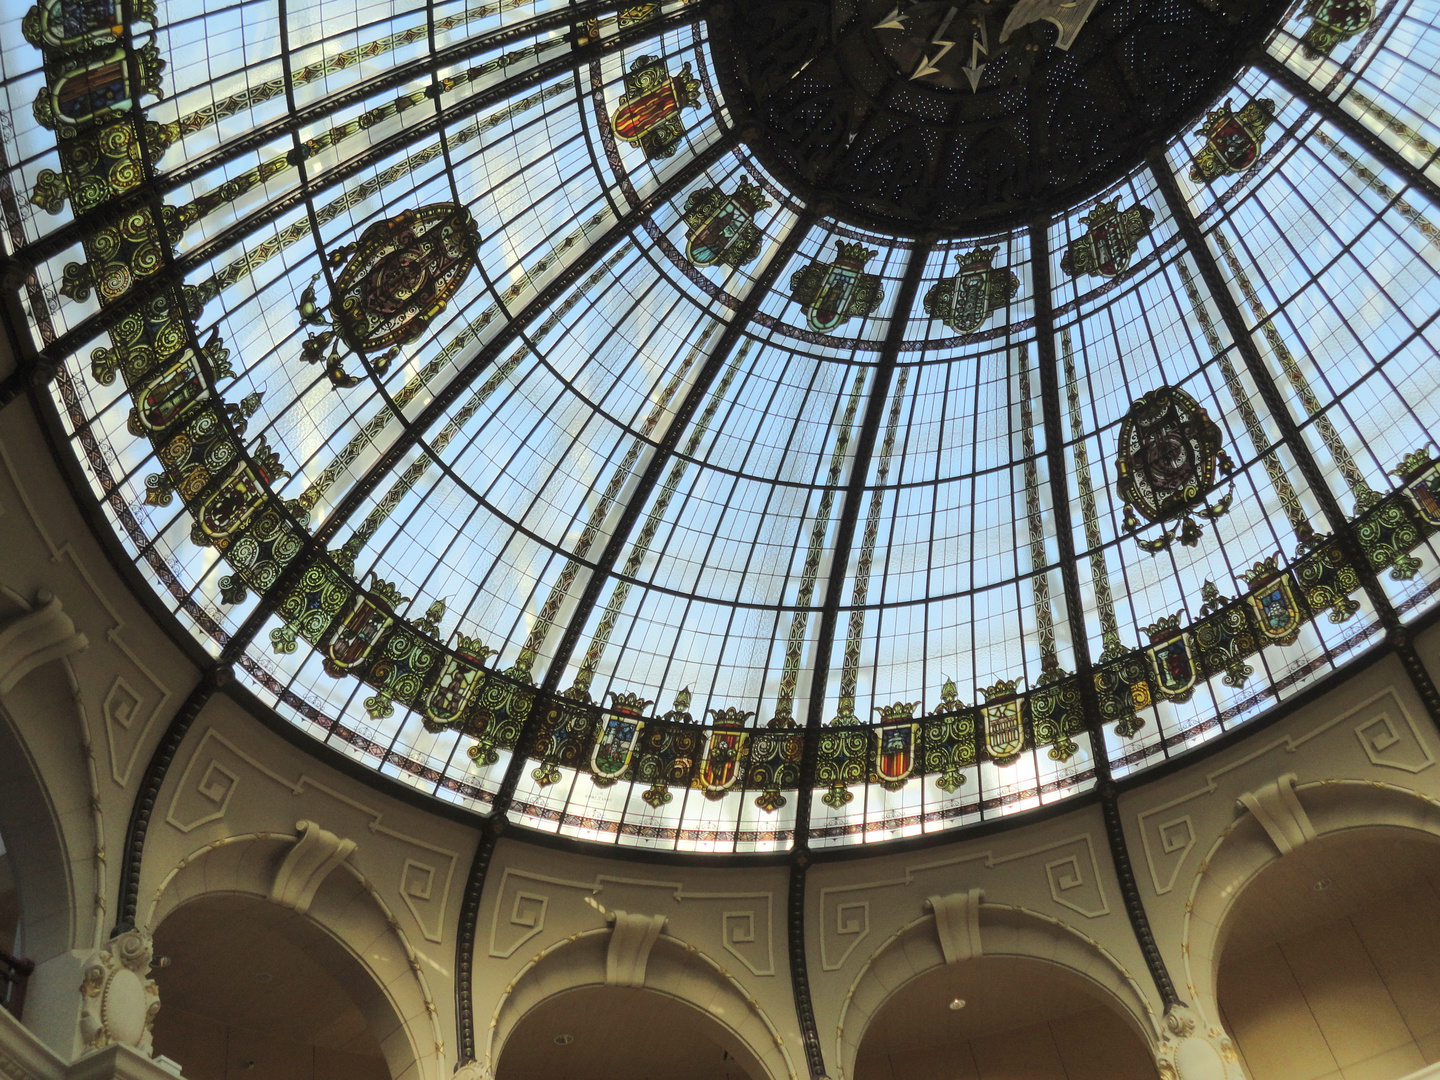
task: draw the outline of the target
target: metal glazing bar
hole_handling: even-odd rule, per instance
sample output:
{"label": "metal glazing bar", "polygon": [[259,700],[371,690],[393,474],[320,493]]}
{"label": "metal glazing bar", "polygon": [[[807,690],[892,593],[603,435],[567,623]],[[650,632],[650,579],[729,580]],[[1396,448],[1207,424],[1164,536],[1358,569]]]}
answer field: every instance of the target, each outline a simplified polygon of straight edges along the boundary
{"label": "metal glazing bar", "polygon": [[380,161],[387,160],[419,142],[437,136],[443,128],[513,96],[517,92],[598,57],[662,32],[697,21],[702,13],[697,9],[682,12],[581,48],[520,74],[515,79],[480,92],[459,105],[446,109],[385,140],[380,141],[313,181],[268,202],[256,213],[228,227],[155,274],[144,278],[121,299],[78,323],[43,351],[55,363],[74,353],[126,315],[142,307],[169,288],[182,284],[187,273],[208,263],[255,232],[304,204],[307,198],[361,174]]}
{"label": "metal glazing bar", "polygon": [[1124,835],[1116,785],[1111,778],[1082,605],[1065,458],[1058,357],[1056,353],[1048,229],[1051,223],[1046,217],[1030,224],[1030,243],[1037,351],[1039,363],[1047,464],[1059,559],[1083,712],[1089,733],[1107,839],[1127,915],[1154,983],[1167,1009],[1181,1003],[1173,981],[1159,949],[1140,895]]}
{"label": "metal glazing bar", "polygon": [[317,539],[327,543],[381,481],[421,438],[423,433],[471,386],[479,374],[489,367],[523,334],[526,328],[556,302],[615,247],[629,237],[658,207],[673,200],[713,163],[730,151],[739,140],[738,132],[730,131],[703,150],[663,182],[649,197],[626,213],[515,315],[415,417],[355,485],[345,493],[326,522],[316,531]]}
{"label": "metal glazing bar", "polygon": [[1173,217],[1241,355],[1261,397],[1335,537],[1351,563],[1394,651],[1401,661],[1433,722],[1440,728],[1440,692],[1420,658],[1368,558],[1297,425],[1266,364],[1221,271],[1218,261],[1201,231],[1162,153],[1157,150],[1149,156],[1149,164]]}
{"label": "metal glazing bar", "polygon": [[[84,213],[20,248],[12,257],[29,268],[55,256],[91,234],[116,225],[150,199],[188,185],[228,163],[272,144],[276,139],[293,134],[331,114],[374,100],[380,94],[436,73],[441,69],[523,39],[629,6],[624,0],[587,0],[572,7],[564,8],[493,30],[411,62],[399,65],[293,110],[236,138],[222,140],[215,148],[169,172],[159,173],[116,199]],[[502,88],[506,95],[532,73],[527,70],[481,91],[485,95]],[[577,66],[591,51],[589,46],[576,48],[561,58],[561,68]],[[638,30],[625,38],[629,43],[648,35]],[[670,25],[651,24],[651,33],[659,33]],[[544,65],[548,71],[556,61]]]}
{"label": "metal glazing bar", "polygon": [[1386,167],[1402,177],[1407,184],[1419,192],[1435,206],[1440,208],[1440,186],[1426,175],[1422,167],[1417,166],[1328,95],[1316,89],[1312,84],[1265,50],[1255,57],[1256,66],[1306,106],[1364,147]]}
{"label": "metal glazing bar", "polygon": [[874,371],[852,461],[851,470],[837,526],[817,636],[806,715],[806,729],[799,771],[794,844],[798,850],[807,846],[809,820],[825,705],[825,690],[839,613],[839,599],[842,591],[859,514],[864,500],[866,477],[886,408],[897,358],[928,256],[937,238],[928,235],[915,243],[901,282],[882,349]]}
{"label": "metal glazing bar", "polygon": [[808,966],[805,949],[806,882],[809,859],[803,851],[797,851],[790,870],[787,910],[787,942],[791,976],[792,991],[808,1070],[811,1080],[828,1080],[808,978]]}
{"label": "metal glazing bar", "polygon": [[741,340],[745,330],[817,217],[808,208],[795,222],[753,284],[700,369],[651,456],[644,471],[625,504],[620,520],[592,569],[590,577],[575,606],[541,684],[548,691],[555,690],[580,639],[589,616],[630,541],[634,528],[654,489],[659,484],[682,437],[715,380]]}

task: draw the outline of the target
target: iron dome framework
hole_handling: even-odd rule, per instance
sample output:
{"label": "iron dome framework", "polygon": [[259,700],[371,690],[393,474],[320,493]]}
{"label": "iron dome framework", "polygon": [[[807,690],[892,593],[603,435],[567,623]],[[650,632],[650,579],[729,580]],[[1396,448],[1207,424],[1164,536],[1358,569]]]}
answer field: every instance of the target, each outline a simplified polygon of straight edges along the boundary
{"label": "iron dome framework", "polygon": [[1433,12],[1418,2],[1297,5],[1204,113],[1104,190],[1056,214],[987,236],[887,236],[800,201],[749,148],[761,131],[719,92],[709,27],[725,14],[694,4],[324,4],[270,0],[224,5],[48,0],[13,22],[1,55],[8,110],[0,199],[23,345],[124,548],[197,640],[280,715],[359,761],[442,800],[581,839],[696,852],[815,848],[943,831],[1066,799],[1181,753],[1272,709],[1388,636],[1437,710],[1440,703],[1404,643],[1403,623],[1433,606],[1440,577],[1436,319],[1440,304]]}

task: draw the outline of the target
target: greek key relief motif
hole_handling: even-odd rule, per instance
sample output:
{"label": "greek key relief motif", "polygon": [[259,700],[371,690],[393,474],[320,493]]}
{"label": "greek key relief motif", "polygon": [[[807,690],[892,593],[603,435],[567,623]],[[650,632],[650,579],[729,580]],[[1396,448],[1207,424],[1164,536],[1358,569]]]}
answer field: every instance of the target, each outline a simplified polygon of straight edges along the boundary
{"label": "greek key relief motif", "polygon": [[[1422,732],[1393,690],[1387,689],[1348,711],[1296,734],[1282,735],[1263,741],[1251,739],[1252,751],[1207,773],[1203,785],[1177,798],[1137,814],[1150,879],[1157,896],[1173,891],[1193,853],[1206,812],[1213,817],[1212,828],[1219,830],[1233,820],[1229,800],[1239,799],[1243,808],[1251,811],[1281,851],[1305,841],[1305,836],[1295,812],[1296,759],[1287,755],[1303,754],[1307,745],[1327,735],[1343,740],[1352,731],[1368,767],[1420,773],[1436,763],[1434,753]],[[1208,796],[1223,794],[1226,808],[1204,809]],[[1354,775],[1363,776],[1367,766],[1349,749]],[[1327,774],[1333,774],[1334,762],[1331,752],[1337,745],[1333,740],[1326,752]]]}
{"label": "greek key relief motif", "polygon": [[[980,887],[986,872],[1013,865],[1035,875],[1033,895],[1047,893],[1056,904],[1088,919],[1101,918],[1111,911],[1100,876],[1099,865],[1089,835],[1081,835],[1018,853],[1000,856],[989,850],[974,851],[959,857],[911,865],[897,878],[858,884],[826,887],[821,890],[820,945],[822,970],[833,971],[844,967],[871,932],[871,900],[879,890],[914,887],[917,916],[922,910],[934,910],[932,899],[961,894],[981,896]],[[925,901],[932,901],[931,909],[922,908]]]}
{"label": "greek key relief motif", "polygon": [[1417,774],[1435,764],[1435,757],[1423,739],[1414,720],[1398,701],[1392,698],[1396,709],[1385,708],[1356,726],[1354,731],[1367,758],[1375,766]]}
{"label": "greek key relief motif", "polygon": [[690,891],[682,882],[598,876],[589,881],[555,878],[507,867],[502,877],[491,917],[488,954],[495,959],[508,959],[546,931],[547,920],[562,910],[568,920],[591,921],[597,928],[617,912],[666,918],[665,933],[684,938],[695,925],[691,912],[698,914],[703,933],[692,944],[708,948],[706,937],[713,935],[721,949],[739,961],[753,975],[766,977],[775,975],[774,957],[773,894],[767,891],[724,893]]}
{"label": "greek key relief motif", "polygon": [[[249,801],[244,812],[248,821],[261,813],[272,815],[277,787],[293,797],[316,792],[341,809],[342,815],[360,818],[358,827],[378,838],[387,838],[407,853],[400,859],[387,858],[377,850],[365,872],[378,885],[388,877],[426,940],[437,944],[443,940],[446,908],[459,854],[391,828],[383,823],[383,812],[331,788],[303,773],[293,780],[261,763],[212,728],[205,731],[182,771],[164,816],[167,824],[183,835],[239,812],[236,796]],[[296,827],[293,816],[283,823],[270,823],[280,832]]]}

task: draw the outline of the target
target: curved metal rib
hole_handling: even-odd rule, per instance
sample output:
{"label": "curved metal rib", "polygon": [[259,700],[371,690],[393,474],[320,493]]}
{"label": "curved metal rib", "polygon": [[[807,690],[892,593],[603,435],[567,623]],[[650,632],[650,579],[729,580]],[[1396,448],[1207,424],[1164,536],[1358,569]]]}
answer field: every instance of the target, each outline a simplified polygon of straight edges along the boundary
{"label": "curved metal rib", "polygon": [[549,665],[542,686],[547,690],[555,690],[603,589],[626,548],[639,517],[664,474],[685,430],[742,336],[746,328],[817,216],[808,209],[796,222],[758,277],[705,361],[652,455],[631,495],[609,540],[596,562]]}

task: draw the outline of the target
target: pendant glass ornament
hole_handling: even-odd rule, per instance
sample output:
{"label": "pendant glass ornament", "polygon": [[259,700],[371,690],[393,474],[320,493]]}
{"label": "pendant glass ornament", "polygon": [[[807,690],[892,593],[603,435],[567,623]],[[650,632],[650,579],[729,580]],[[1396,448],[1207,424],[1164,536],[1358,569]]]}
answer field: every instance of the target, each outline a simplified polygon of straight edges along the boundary
{"label": "pendant glass ornament", "polygon": [[1214,521],[1228,513],[1233,496],[1230,491],[1212,504],[1207,498],[1216,487],[1217,471],[1227,476],[1234,472],[1234,464],[1222,447],[1220,430],[1194,398],[1176,387],[1162,386],[1146,393],[1133,404],[1120,427],[1116,465],[1118,494],[1124,503],[1124,526],[1132,532],[1151,522],[1165,525],[1159,538],[1136,541],[1142,550],[1154,554],[1168,549],[1177,538],[1183,546],[1194,547],[1204,533],[1197,519]]}

